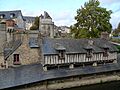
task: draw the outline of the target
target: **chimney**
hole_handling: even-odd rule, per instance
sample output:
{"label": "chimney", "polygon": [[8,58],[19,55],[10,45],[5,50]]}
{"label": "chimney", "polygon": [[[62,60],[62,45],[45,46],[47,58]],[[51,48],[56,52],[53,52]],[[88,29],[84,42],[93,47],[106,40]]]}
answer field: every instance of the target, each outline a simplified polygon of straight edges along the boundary
{"label": "chimney", "polygon": [[44,38],[42,34],[41,33],[40,31],[38,34],[38,42],[39,46],[41,46],[43,42],[43,38]]}
{"label": "chimney", "polygon": [[104,39],[109,40],[109,33],[107,32],[102,32],[101,34],[101,38]]}
{"label": "chimney", "polygon": [[95,42],[91,39],[89,39],[88,42],[89,45],[93,45],[94,43]]}

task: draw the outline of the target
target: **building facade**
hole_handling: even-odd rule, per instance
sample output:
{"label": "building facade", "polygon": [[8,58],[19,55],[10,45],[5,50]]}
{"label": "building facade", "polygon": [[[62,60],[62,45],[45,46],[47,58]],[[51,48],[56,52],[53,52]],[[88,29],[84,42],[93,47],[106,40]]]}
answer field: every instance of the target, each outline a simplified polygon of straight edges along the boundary
{"label": "building facade", "polygon": [[[43,37],[39,30],[35,30],[37,31],[29,31],[29,33],[26,33],[12,32],[11,35],[12,36],[10,41],[9,42],[7,41],[3,43],[4,47],[3,48],[1,44],[1,52],[5,52],[2,54],[1,53],[1,58],[3,58],[1,62],[1,67],[7,68],[10,67],[14,67],[36,63],[41,63],[45,71],[50,68],[66,67],[73,68],[78,66],[82,66],[91,65],[96,66],[100,64],[113,63],[117,63],[117,55],[118,49],[111,43],[107,40],[102,37],[103,38],[87,39],[63,39]],[[4,36],[7,34],[3,34]]]}
{"label": "building facade", "polygon": [[30,30],[30,27],[34,24],[35,18],[36,17],[24,16],[25,22],[25,28],[26,30]]}
{"label": "building facade", "polygon": [[42,49],[43,59],[42,64],[44,68],[44,70],[47,70],[47,68],[52,67],[69,66],[67,67],[73,68],[78,65],[78,66],[82,66],[89,65],[97,66],[97,64],[113,63],[117,62],[117,53],[118,51],[116,47],[108,41],[104,39],[99,38],[93,39],[77,39],[79,40],[73,39],[54,39],[47,38],[43,39],[43,44],[41,48]]}
{"label": "building facade", "polygon": [[[14,26],[14,21],[12,20],[8,21],[7,19],[6,23],[1,23],[0,26],[0,53],[1,51],[0,56],[0,69],[2,69],[12,67],[17,67],[22,65],[26,65],[36,63],[40,63],[40,61],[39,56],[40,58],[39,51],[39,45],[37,44],[38,38],[37,40],[39,31],[35,30],[37,31],[33,31],[25,32],[23,31],[18,29],[14,30],[12,29],[14,28],[10,28]],[[6,29],[6,25],[7,27],[11,27]],[[35,46],[37,47],[34,47]]]}
{"label": "building facade", "polygon": [[[5,57],[5,61],[7,65],[7,67],[17,67],[23,65],[27,65],[36,63],[40,63],[39,54],[39,49],[38,49],[39,47],[37,43],[38,43],[37,41],[37,37],[36,37],[38,33],[37,34],[33,32],[30,32],[26,34],[21,34],[17,33],[14,35],[14,39],[17,39],[13,41],[15,42],[12,42],[11,47],[10,45],[6,45],[6,46],[4,50],[5,54],[4,53]],[[37,46],[33,48],[32,47],[32,46]],[[8,44],[10,44],[9,42]]]}
{"label": "building facade", "polygon": [[11,20],[9,19],[14,20],[15,23],[17,28],[25,29],[25,25],[24,18],[23,18],[21,10],[17,10],[13,11],[0,11],[0,22],[6,22],[6,20]]}
{"label": "building facade", "polygon": [[39,29],[42,35],[46,37],[50,37],[53,38],[54,36],[54,22],[53,22],[51,17],[50,16],[47,12],[44,12],[44,15],[41,15],[40,18],[39,23],[40,21],[39,25]]}
{"label": "building facade", "polygon": [[[54,36],[54,23],[51,18],[50,15],[46,12],[43,13],[45,14],[40,16],[39,30],[30,31],[24,32],[24,30],[19,29],[21,28],[25,28],[24,25],[24,19],[21,13],[21,11],[6,11],[4,12],[0,12],[1,23],[0,24],[0,37],[1,35],[0,42],[1,40],[0,47],[0,68],[16,67],[22,65],[26,65],[36,63],[41,63],[42,65],[44,70],[47,70],[47,68],[56,67],[67,66],[71,68],[74,68],[74,66],[81,66],[90,65],[97,66],[98,64],[113,63],[117,62],[117,54],[118,50],[117,49],[113,44],[108,41],[108,34],[106,33],[102,33],[101,38],[91,39],[58,39],[53,38]],[[35,21],[33,20],[29,21],[30,19],[29,17],[26,21],[26,23],[28,19],[28,23],[32,23]],[[17,30],[16,28],[17,25]]]}

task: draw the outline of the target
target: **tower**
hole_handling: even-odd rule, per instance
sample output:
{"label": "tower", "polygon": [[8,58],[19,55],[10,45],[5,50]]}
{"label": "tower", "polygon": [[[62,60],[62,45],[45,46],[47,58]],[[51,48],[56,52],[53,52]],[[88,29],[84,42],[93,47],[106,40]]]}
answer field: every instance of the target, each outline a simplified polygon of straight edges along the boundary
{"label": "tower", "polygon": [[46,37],[50,37],[53,38],[54,36],[54,22],[53,22],[51,17],[50,16],[47,12],[44,12],[44,15],[41,15],[40,18],[39,29],[42,35]]}

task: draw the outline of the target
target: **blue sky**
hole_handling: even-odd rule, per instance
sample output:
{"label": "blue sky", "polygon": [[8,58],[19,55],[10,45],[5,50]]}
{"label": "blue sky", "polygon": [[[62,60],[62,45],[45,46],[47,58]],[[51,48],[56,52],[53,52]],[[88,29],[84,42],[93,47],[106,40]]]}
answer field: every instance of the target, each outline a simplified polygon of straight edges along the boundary
{"label": "blue sky", "polygon": [[[4,11],[8,10],[6,11],[13,10],[22,10],[23,15],[26,16],[38,16],[44,12],[42,11],[47,11],[51,16],[56,25],[68,25],[68,26],[75,23],[74,17],[76,14],[76,10],[81,7],[81,5],[83,6],[86,1],[89,1],[87,0],[0,0],[0,11]],[[111,21],[113,28],[117,27],[117,26],[120,21],[120,0],[98,0],[101,2],[101,6],[113,11],[113,14],[110,16],[112,17],[110,21]]]}

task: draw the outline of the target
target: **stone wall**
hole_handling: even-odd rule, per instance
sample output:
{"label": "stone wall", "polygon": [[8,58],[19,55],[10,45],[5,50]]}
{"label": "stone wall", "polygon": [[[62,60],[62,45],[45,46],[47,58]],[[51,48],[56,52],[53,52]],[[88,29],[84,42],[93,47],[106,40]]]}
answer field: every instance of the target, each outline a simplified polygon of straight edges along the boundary
{"label": "stone wall", "polygon": [[38,20],[40,20],[39,29],[40,30],[42,35],[44,36],[53,38],[54,36],[54,21],[53,23],[52,19],[44,18],[39,17],[41,18]]}
{"label": "stone wall", "polygon": [[39,61],[39,57],[38,53],[39,49],[37,48],[30,48],[29,45],[29,34],[22,34],[21,38],[22,36],[22,45],[20,47],[19,46],[15,52],[14,50],[14,53],[10,55],[8,59],[7,59],[9,67],[10,66],[16,66],[18,65],[13,65],[13,61],[14,59],[13,55],[15,54],[19,54],[19,57],[21,65],[26,65],[34,63],[41,63]]}
{"label": "stone wall", "polygon": [[3,52],[5,41],[6,43],[6,35],[5,30],[0,30],[0,68],[2,68],[2,66],[4,63],[4,53],[3,55],[4,50]]}
{"label": "stone wall", "polygon": [[13,88],[10,90],[62,90],[66,88],[80,87],[85,86],[89,86],[93,85],[98,84],[106,83],[114,81],[119,81],[120,79],[119,74],[113,74],[109,75],[111,74],[106,75],[108,74],[104,75],[106,74],[102,74],[100,75],[93,75],[85,76],[79,77],[81,76],[73,77],[65,78],[53,80],[46,81],[35,83],[30,84],[18,87]]}

